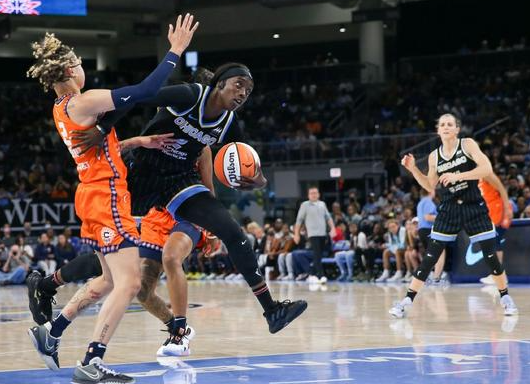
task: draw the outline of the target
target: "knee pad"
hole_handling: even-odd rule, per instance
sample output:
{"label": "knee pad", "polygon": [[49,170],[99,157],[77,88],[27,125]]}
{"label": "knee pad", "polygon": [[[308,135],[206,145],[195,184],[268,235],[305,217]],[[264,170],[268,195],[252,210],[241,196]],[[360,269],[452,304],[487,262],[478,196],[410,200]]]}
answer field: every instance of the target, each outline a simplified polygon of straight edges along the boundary
{"label": "knee pad", "polygon": [[485,240],[479,242],[482,250],[484,260],[490,269],[492,274],[497,276],[502,274],[504,271],[504,269],[498,258],[495,250],[496,248],[496,241],[494,237],[493,239],[489,239]]}
{"label": "knee pad", "polygon": [[420,265],[414,273],[414,277],[424,282],[425,282],[434,266],[438,260],[441,254],[445,248],[445,244],[446,243],[431,239],[428,245],[425,256],[424,256]]}

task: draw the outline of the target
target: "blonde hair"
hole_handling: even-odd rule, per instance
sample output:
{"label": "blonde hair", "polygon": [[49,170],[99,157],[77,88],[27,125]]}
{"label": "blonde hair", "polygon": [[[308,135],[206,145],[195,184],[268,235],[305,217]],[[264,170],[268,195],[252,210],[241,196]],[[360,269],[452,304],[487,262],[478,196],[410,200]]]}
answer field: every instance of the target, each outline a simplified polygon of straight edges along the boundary
{"label": "blonde hair", "polygon": [[45,91],[48,91],[55,83],[67,81],[70,77],[66,75],[65,70],[70,66],[75,63],[72,56],[75,55],[73,49],[63,43],[52,33],[46,33],[43,39],[39,42],[32,43],[33,55],[37,61],[27,72],[27,77],[38,78]]}

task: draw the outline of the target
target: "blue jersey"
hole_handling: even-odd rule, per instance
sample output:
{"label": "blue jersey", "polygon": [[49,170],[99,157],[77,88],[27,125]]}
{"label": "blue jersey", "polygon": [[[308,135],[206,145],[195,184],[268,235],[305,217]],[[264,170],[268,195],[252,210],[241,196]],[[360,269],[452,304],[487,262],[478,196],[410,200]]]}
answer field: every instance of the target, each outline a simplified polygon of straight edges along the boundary
{"label": "blue jersey", "polygon": [[425,196],[419,201],[417,208],[417,215],[419,222],[418,228],[421,229],[426,228],[431,229],[434,223],[429,221],[425,220],[425,215],[437,215],[437,208],[435,204],[430,196]]}

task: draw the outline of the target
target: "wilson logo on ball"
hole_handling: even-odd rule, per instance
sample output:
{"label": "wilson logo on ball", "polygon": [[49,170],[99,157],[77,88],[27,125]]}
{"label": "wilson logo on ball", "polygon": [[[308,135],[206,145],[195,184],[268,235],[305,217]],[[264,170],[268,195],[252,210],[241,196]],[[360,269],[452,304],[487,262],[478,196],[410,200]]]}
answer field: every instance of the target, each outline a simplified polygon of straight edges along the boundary
{"label": "wilson logo on ball", "polygon": [[237,142],[224,145],[218,152],[214,161],[214,172],[219,181],[226,186],[232,188],[236,188],[240,185],[238,181],[241,176],[251,178],[255,177],[260,165],[260,160],[258,154],[250,145],[244,143]]}

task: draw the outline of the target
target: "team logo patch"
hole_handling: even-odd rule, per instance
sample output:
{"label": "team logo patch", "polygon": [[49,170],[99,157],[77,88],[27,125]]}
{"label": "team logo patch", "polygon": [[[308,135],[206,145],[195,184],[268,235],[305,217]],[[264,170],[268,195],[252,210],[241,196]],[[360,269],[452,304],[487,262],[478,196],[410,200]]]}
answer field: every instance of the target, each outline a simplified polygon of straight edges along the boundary
{"label": "team logo patch", "polygon": [[115,231],[107,227],[103,227],[101,230],[101,238],[103,242],[105,245],[109,245],[112,241],[116,235]]}

